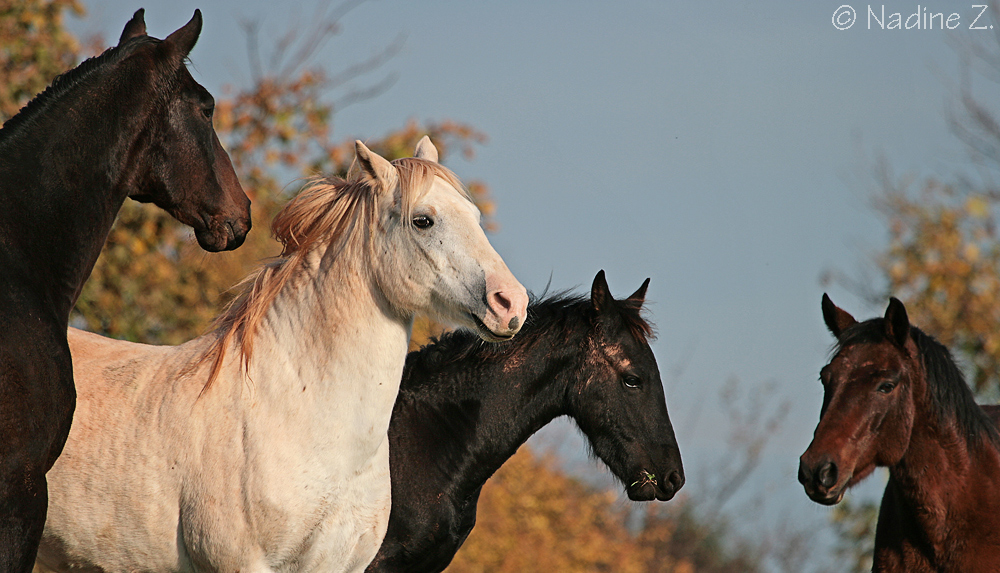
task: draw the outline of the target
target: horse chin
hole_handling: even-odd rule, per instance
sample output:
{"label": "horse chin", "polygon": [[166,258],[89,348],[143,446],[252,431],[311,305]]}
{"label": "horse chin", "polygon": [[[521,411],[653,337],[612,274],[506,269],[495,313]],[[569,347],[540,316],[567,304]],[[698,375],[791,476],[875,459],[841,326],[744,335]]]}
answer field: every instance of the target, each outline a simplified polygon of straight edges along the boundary
{"label": "horse chin", "polygon": [[221,224],[214,224],[209,227],[195,227],[195,236],[200,247],[204,250],[210,252],[216,252],[234,250],[244,243],[249,227],[249,222],[245,226],[239,223],[226,222]]}
{"label": "horse chin", "polygon": [[817,489],[806,487],[805,492],[811,500],[822,505],[831,506],[838,504],[843,498],[848,488],[846,480],[845,482],[831,489],[824,492]]}
{"label": "horse chin", "polygon": [[497,332],[487,326],[484,321],[474,314],[470,312],[468,315],[472,320],[475,326],[475,330],[482,339],[488,342],[502,342],[512,339],[518,330],[516,329],[508,329]]}
{"label": "horse chin", "polygon": [[652,501],[660,498],[657,494],[657,487],[651,482],[640,484],[636,484],[635,486],[629,487],[626,490],[627,495],[630,500],[642,502],[645,501]]}
{"label": "horse chin", "polygon": [[846,491],[846,487],[838,492],[830,492],[826,494],[821,494],[817,492],[811,493],[806,492],[812,500],[817,503],[828,506],[832,506],[838,504],[843,498]]}

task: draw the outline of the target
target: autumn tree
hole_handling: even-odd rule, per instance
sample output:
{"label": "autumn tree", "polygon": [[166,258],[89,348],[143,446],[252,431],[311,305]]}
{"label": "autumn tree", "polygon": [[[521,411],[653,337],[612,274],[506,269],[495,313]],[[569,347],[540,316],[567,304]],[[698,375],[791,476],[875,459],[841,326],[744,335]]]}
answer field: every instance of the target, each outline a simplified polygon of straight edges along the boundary
{"label": "autumn tree", "polygon": [[557,571],[561,573],[616,572],[701,573],[752,573],[759,570],[758,558],[744,549],[729,547],[728,532],[707,524],[682,504],[679,512],[676,507],[656,505],[645,514],[642,525],[635,531],[628,526],[629,508],[618,503],[618,493],[588,486],[563,472],[554,458],[534,455],[525,447],[512,457],[484,487],[480,500],[476,527],[447,570],[451,573],[523,573]]}
{"label": "autumn tree", "polygon": [[85,12],[80,0],[0,0],[0,123],[12,116],[34,96],[51,83],[55,76],[72,67],[76,62],[80,48],[77,39],[65,29],[64,22],[66,15],[82,16]]}
{"label": "autumn tree", "polygon": [[[1000,173],[1000,126],[995,112],[973,94],[970,73],[965,73],[955,112],[950,117],[953,130],[969,151],[970,174],[943,178],[908,179],[894,176],[884,163],[878,167],[875,206],[886,222],[889,232],[889,246],[875,257],[875,262],[886,280],[888,293],[906,303],[912,322],[940,340],[965,360],[970,381],[976,391],[996,396],[1000,388],[1000,238],[997,234],[997,219],[1000,195],[995,179]],[[979,77],[1000,78],[1000,44],[994,36],[992,43],[974,43],[965,49],[971,57],[970,69],[984,71]],[[886,292],[876,292],[877,304],[884,304]],[[997,21],[998,7],[993,7],[993,18]]]}

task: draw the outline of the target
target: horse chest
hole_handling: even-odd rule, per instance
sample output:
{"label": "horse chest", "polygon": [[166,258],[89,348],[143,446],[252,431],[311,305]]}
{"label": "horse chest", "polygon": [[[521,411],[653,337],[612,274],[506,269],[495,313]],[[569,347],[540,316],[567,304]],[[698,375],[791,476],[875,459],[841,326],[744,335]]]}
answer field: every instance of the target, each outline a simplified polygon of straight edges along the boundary
{"label": "horse chest", "polygon": [[[265,478],[261,468],[252,468],[247,473],[255,478],[243,482],[243,492],[233,498],[249,500],[248,508],[233,506],[233,519],[246,519],[245,537],[236,539],[224,550],[203,555],[203,559],[214,565],[228,560],[229,556],[244,553],[247,546],[260,547],[259,564],[275,571],[362,571],[375,555],[385,534],[390,508],[390,487],[388,465],[388,446],[383,443],[362,467],[334,474],[308,471],[308,467],[286,459],[282,464],[269,459],[260,467],[283,468],[284,474],[271,474]],[[230,539],[223,530],[220,539]]]}

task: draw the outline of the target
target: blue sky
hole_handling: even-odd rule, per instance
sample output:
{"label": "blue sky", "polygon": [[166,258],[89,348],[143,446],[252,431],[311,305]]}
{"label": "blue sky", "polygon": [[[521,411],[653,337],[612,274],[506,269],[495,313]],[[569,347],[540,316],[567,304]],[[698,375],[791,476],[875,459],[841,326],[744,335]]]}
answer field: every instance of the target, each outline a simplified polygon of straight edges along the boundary
{"label": "blue sky", "polygon": [[[822,395],[817,377],[832,341],[821,321],[820,296],[826,289],[837,303],[863,318],[878,312],[841,287],[819,284],[825,270],[856,273],[887,240],[887,231],[869,206],[874,158],[883,154],[898,174],[950,176],[965,171],[965,152],[948,129],[947,116],[956,103],[960,71],[957,45],[993,33],[968,29],[978,10],[951,2],[921,3],[932,12],[959,13],[961,25],[954,31],[867,29],[867,4],[854,3],[859,19],[850,30],[836,30],[831,17],[844,0],[805,2],[789,0],[746,3],[643,1],[630,2],[528,1],[493,2],[370,0],[342,19],[344,29],[315,60],[333,72],[374,53],[401,34],[407,35],[401,52],[381,69],[399,76],[392,88],[375,99],[347,107],[336,116],[336,137],[374,138],[411,120],[454,119],[472,124],[491,137],[471,163],[457,158],[449,164],[464,179],[483,179],[493,187],[501,230],[490,238],[512,270],[529,289],[588,287],[596,271],[606,269],[613,292],[624,297],[650,276],[649,298],[660,335],[654,346],[668,389],[668,404],[688,466],[689,488],[698,488],[698,462],[721,452],[726,428],[716,397],[726,380],[735,377],[748,386],[772,380],[779,398],[791,400],[789,419],[771,446],[765,480],[794,510],[820,520],[828,511],[810,503],[795,480],[796,459],[810,441]],[[240,21],[259,20],[265,40],[312,16],[317,4],[252,0],[105,0],[87,3],[89,16],[72,26],[81,35],[98,32],[112,43],[136,7],[144,6],[150,33],[160,38],[184,24],[197,7],[206,17],[202,38],[191,55],[197,79],[217,95],[225,84],[244,84],[248,75]],[[913,13],[917,3],[884,3],[887,12]],[[995,87],[977,80],[980,95]]]}

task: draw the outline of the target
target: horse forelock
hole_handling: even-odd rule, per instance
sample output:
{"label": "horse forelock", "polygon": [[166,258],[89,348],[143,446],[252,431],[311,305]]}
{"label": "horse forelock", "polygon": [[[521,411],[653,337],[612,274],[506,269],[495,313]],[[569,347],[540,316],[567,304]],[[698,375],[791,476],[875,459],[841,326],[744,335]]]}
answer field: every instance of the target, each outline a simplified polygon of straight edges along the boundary
{"label": "horse forelock", "polygon": [[648,342],[655,340],[656,336],[655,327],[645,318],[643,303],[639,301],[635,301],[631,299],[616,300],[616,303],[620,311],[620,315],[626,327],[637,341]]}
{"label": "horse forelock", "polygon": [[204,358],[212,360],[212,368],[204,390],[209,388],[220,373],[227,348],[234,343],[238,345],[241,367],[248,371],[257,329],[281,291],[296,284],[292,279],[306,263],[307,255],[322,245],[335,257],[354,256],[366,261],[374,261],[377,254],[372,251],[370,242],[361,240],[373,234],[378,224],[378,195],[382,193],[398,191],[401,215],[408,222],[415,203],[430,190],[434,177],[440,177],[466,199],[472,201],[471,195],[457,177],[448,169],[436,163],[416,158],[402,158],[392,162],[400,180],[396,190],[380,189],[378,182],[361,173],[349,179],[318,176],[310,179],[300,192],[281,209],[272,222],[272,233],[284,248],[279,257],[264,264],[255,272],[242,281],[242,292],[215,321],[217,337]]}
{"label": "horse forelock", "polygon": [[441,178],[461,196],[470,202],[474,202],[470,192],[454,173],[447,168],[435,162],[413,157],[395,159],[392,164],[395,168],[400,179],[401,199],[400,207],[402,216],[408,220],[412,214],[414,205],[430,190],[435,177]]}

